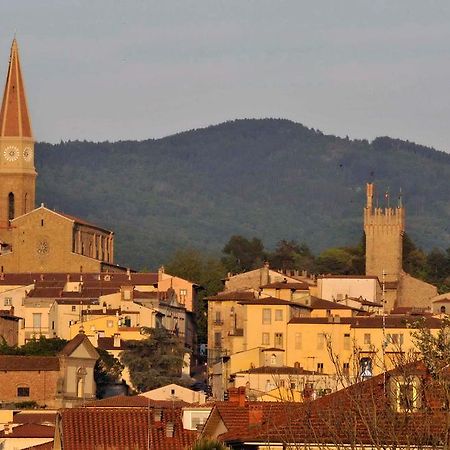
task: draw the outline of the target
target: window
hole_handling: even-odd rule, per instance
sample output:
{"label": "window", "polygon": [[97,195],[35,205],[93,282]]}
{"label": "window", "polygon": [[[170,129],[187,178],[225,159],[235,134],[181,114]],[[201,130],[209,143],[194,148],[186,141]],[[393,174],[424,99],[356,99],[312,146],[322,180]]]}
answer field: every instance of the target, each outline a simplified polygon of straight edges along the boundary
{"label": "window", "polygon": [[42,314],[40,313],[34,313],[32,314],[33,322],[33,328],[36,329],[40,329],[41,327],[41,322]]}
{"label": "window", "polygon": [[75,310],[76,312],[76,307],[74,304],[71,309],[73,313]]}
{"label": "window", "polygon": [[17,390],[17,396],[20,397],[29,397],[30,395],[30,388],[28,387],[18,387]]}
{"label": "window", "polygon": [[274,366],[277,364],[277,358],[275,354],[273,354],[271,356],[270,363],[273,367]]}
{"label": "window", "polygon": [[270,334],[266,332],[263,332],[262,335],[262,345],[270,345]]}
{"label": "window", "polygon": [[295,333],[295,348],[296,350],[300,350],[302,347],[302,334],[300,333]]}
{"label": "window", "polygon": [[321,362],[317,363],[317,373],[322,374],[324,369],[324,367],[323,363],[319,363]]}
{"label": "window", "polygon": [[222,311],[218,310],[216,311],[215,312],[215,324],[220,324],[218,325],[222,324],[221,316],[221,312]]}
{"label": "window", "polygon": [[324,349],[325,345],[325,334],[323,333],[318,333],[317,336],[317,349],[320,350]]}
{"label": "window", "polygon": [[52,321],[51,328],[53,331],[55,328],[55,323],[56,322]]}
{"label": "window", "polygon": [[350,350],[351,348],[351,343],[350,334],[346,334],[348,333],[344,334],[344,350]]}
{"label": "window", "polygon": [[282,321],[283,319],[283,310],[281,309],[276,309],[275,312],[275,321]]}
{"label": "window", "polygon": [[274,336],[274,346],[277,348],[283,348],[283,333],[275,333]]}
{"label": "window", "polygon": [[262,323],[265,324],[271,324],[271,309],[265,308],[263,309],[262,318]]}
{"label": "window", "polygon": [[13,220],[15,216],[15,204],[14,195],[11,191],[8,196],[8,218],[9,220]]}
{"label": "window", "polygon": [[440,311],[441,314],[446,314],[446,308],[445,306],[441,306]]}
{"label": "window", "polygon": [[388,334],[387,335],[387,342],[388,344],[392,344],[396,346],[402,346],[403,344],[403,333],[390,333]]}
{"label": "window", "polygon": [[398,412],[411,412],[416,411],[421,408],[421,389],[420,378],[413,376],[415,377],[406,377],[392,378],[390,381],[390,389],[392,404],[393,408]]}
{"label": "window", "polygon": [[5,297],[4,300],[4,306],[11,306],[12,304],[12,298],[10,297]]}
{"label": "window", "polygon": [[371,334],[369,333],[365,333],[364,336],[364,344],[370,345],[371,343]]}
{"label": "window", "polygon": [[187,296],[187,289],[180,289],[180,296]]}
{"label": "window", "polygon": [[364,357],[360,359],[360,375],[362,379],[366,379],[372,377],[373,372],[372,371],[372,359],[368,357]]}
{"label": "window", "polygon": [[214,335],[214,346],[217,348],[221,348],[222,344],[222,333],[220,332],[215,332]]}
{"label": "window", "polygon": [[124,300],[130,300],[131,298],[131,294],[130,290],[124,290]]}
{"label": "window", "polygon": [[343,375],[348,377],[350,372],[350,366],[348,362],[344,363],[343,364]]}
{"label": "window", "polygon": [[296,388],[296,384],[295,382],[291,382],[290,384],[290,388],[291,390],[295,390]]}

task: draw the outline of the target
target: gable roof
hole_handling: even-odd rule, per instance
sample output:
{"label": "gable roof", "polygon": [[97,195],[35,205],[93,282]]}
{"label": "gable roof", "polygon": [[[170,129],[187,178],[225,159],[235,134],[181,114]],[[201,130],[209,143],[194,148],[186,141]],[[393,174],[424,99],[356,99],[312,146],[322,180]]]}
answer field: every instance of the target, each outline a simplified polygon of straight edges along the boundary
{"label": "gable roof", "polygon": [[[339,447],[368,445],[375,447],[385,447],[439,445],[443,443],[447,432],[446,421],[446,413],[442,407],[442,399],[436,398],[436,388],[422,366],[419,364],[407,366],[410,372],[405,371],[405,367],[399,370],[394,370],[309,402],[288,404],[281,402],[277,408],[272,409],[264,404],[260,406],[248,402],[243,405],[236,404],[227,406],[224,414],[222,404],[216,408],[228,431],[219,438],[227,442],[253,442],[311,444],[329,444]],[[422,384],[423,394],[423,401],[427,400],[425,409],[412,413],[398,412],[393,406],[390,388],[391,380],[395,382],[406,373],[419,376]],[[251,417],[252,410],[262,410],[260,414],[261,420],[251,426],[247,417]],[[208,426],[208,419],[205,430]]]}
{"label": "gable roof", "polygon": [[[193,443],[197,436],[197,432],[183,429],[181,408],[169,409],[164,410],[160,421],[155,421],[155,414],[149,412],[148,408],[73,408],[61,411],[59,418],[62,445],[65,450],[95,450],[99,448],[141,449],[148,448],[155,450],[184,450]],[[173,437],[166,437],[166,428],[169,424],[173,424]]]}
{"label": "gable roof", "polygon": [[95,348],[92,344],[89,339],[85,334],[85,333],[80,331],[72,340],[70,340],[60,352],[59,355],[69,357],[80,345],[85,344],[90,352],[95,352],[98,358],[99,356]]}
{"label": "gable roof", "polygon": [[0,370],[3,371],[59,371],[60,367],[59,358],[55,356],[31,356],[9,355],[0,355]]}

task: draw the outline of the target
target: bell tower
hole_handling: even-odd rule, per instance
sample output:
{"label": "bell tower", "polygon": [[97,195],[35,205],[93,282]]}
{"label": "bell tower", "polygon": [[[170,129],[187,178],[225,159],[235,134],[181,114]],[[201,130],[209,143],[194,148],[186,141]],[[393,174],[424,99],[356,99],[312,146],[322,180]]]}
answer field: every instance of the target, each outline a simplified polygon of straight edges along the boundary
{"label": "bell tower", "polygon": [[11,220],[30,211],[35,208],[35,180],[37,175],[34,164],[34,142],[21,68],[17,42],[15,38],[12,43],[6,82],[0,112],[0,239],[8,243],[8,232]]}
{"label": "bell tower", "polygon": [[[366,242],[366,275],[377,275],[380,281],[395,282],[399,280],[402,270],[402,241],[405,228],[405,213],[404,208],[401,203],[395,208],[388,207],[384,208],[374,207],[373,203],[374,195],[374,187],[373,183],[367,183],[367,202],[364,211],[364,227]],[[386,196],[388,200],[389,195],[387,192]]]}

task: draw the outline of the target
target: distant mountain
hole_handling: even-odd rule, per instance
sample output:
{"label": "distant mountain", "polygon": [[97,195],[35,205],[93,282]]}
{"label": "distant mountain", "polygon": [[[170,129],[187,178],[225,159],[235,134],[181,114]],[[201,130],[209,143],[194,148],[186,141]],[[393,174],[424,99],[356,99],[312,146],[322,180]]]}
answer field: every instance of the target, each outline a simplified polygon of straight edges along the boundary
{"label": "distant mountain", "polygon": [[374,181],[379,189],[379,205],[385,205],[384,191],[389,188],[391,204],[396,204],[400,188],[407,213],[407,230],[416,243],[425,248],[450,246],[450,155],[405,141],[383,137],[369,141],[338,138],[287,120],[264,119],[260,120],[238,120],[154,140],[93,143],[77,141],[52,145],[44,143],[37,144],[38,202],[45,202],[48,206],[99,224],[116,232],[116,254],[118,263],[138,268],[154,268],[165,261],[177,248],[194,247],[218,253],[232,234],[260,237],[269,248],[282,238],[304,241],[316,252],[327,247],[357,243],[362,234],[362,211],[365,201],[365,182]]}

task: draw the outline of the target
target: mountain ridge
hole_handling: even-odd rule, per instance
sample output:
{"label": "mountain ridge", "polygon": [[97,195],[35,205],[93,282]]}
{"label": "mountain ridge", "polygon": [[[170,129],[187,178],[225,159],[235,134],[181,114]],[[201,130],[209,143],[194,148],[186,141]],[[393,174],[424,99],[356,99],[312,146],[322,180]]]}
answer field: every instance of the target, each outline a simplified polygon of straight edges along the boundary
{"label": "mountain ridge", "polygon": [[331,246],[355,243],[362,235],[362,211],[365,200],[365,182],[374,180],[380,194],[389,188],[393,205],[401,187],[407,209],[407,230],[418,243],[428,249],[435,246],[445,248],[450,246],[449,220],[450,216],[449,194],[450,154],[399,139],[379,137],[371,141],[336,137],[285,119],[237,119],[208,127],[185,131],[158,139],[93,143],[85,141],[69,141],[58,144],[38,143],[36,147],[36,164],[39,174],[37,185],[39,202],[44,201],[50,206],[84,218],[116,231],[117,263],[131,266],[153,268],[162,263],[178,248],[195,247],[217,254],[232,234],[261,237],[269,248],[282,238],[304,241],[316,251]]}

